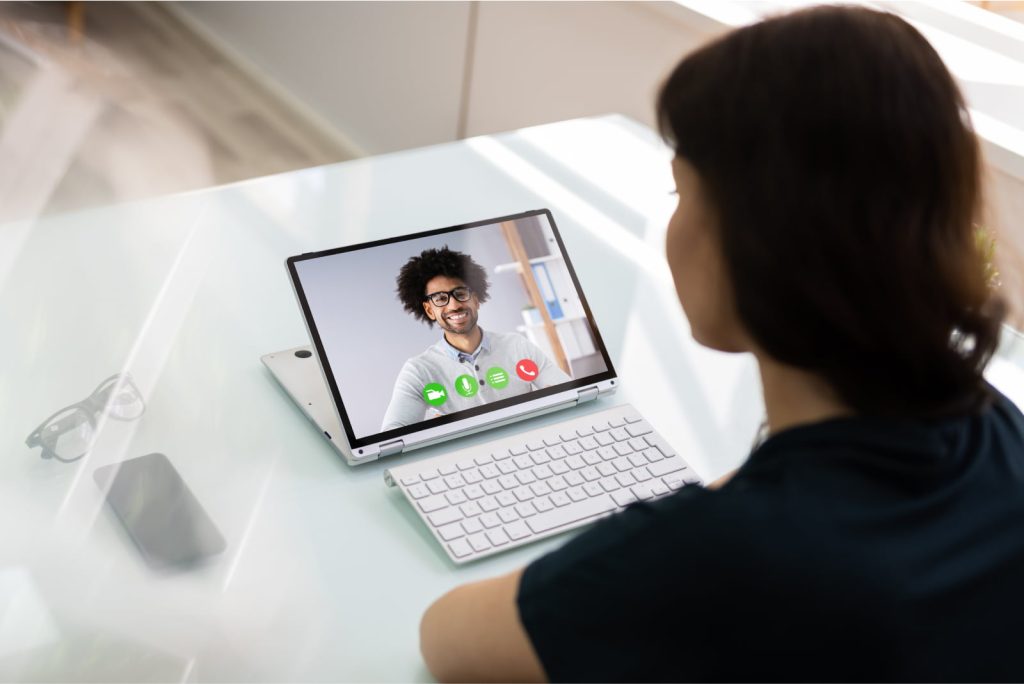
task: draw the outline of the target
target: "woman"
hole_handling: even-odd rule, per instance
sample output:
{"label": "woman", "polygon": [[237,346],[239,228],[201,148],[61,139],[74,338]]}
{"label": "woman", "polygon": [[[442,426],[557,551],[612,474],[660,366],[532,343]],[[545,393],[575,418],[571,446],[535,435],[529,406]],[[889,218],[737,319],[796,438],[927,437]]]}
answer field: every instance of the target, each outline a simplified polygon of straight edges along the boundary
{"label": "woman", "polygon": [[686,488],[660,502],[634,504],[519,572],[458,588],[437,601],[424,616],[421,631],[425,661],[438,678],[476,680],[1020,680],[1024,675],[1024,416],[981,377],[998,339],[1003,307],[991,294],[972,228],[980,207],[979,152],[961,95],[938,56],[917,31],[893,15],[857,8],[819,7],[737,30],[685,58],[666,81],[656,106],[663,134],[676,150],[673,169],[680,202],[667,231],[666,255],[695,339],[716,350],[753,353],[760,367],[769,435],[727,483],[716,489]]}

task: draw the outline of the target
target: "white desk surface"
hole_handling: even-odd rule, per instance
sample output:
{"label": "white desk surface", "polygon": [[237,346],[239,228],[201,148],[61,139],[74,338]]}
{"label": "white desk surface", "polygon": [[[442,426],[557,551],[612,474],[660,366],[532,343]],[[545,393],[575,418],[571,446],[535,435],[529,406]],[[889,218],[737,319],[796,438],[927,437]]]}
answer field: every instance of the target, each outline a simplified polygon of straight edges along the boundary
{"label": "white desk surface", "polygon": [[[430,679],[418,654],[418,618],[433,599],[459,583],[509,571],[566,541],[564,536],[460,568],[449,562],[397,491],[384,487],[385,468],[522,429],[514,426],[355,468],[347,467],[274,382],[258,360],[262,354],[309,342],[283,264],[289,255],[545,207],[552,210],[620,377],[619,394],[577,410],[584,411],[628,401],[637,407],[708,480],[742,462],[763,412],[752,359],[709,352],[692,342],[663,258],[664,228],[673,206],[669,153],[650,130],[619,116],[571,121],[258,179],[207,190],[0,226],[0,549],[0,680],[172,680],[405,681]],[[158,574],[148,569],[104,503],[90,473],[100,466],[156,451],[167,453],[229,543],[225,553],[199,569]],[[100,380],[127,369],[147,399],[147,411],[137,422],[102,422],[90,456],[71,464],[41,459],[23,440],[47,415],[88,395]],[[1011,340],[992,380],[1020,401],[1024,383],[1023,343]],[[557,413],[527,423],[535,426],[566,417]]]}

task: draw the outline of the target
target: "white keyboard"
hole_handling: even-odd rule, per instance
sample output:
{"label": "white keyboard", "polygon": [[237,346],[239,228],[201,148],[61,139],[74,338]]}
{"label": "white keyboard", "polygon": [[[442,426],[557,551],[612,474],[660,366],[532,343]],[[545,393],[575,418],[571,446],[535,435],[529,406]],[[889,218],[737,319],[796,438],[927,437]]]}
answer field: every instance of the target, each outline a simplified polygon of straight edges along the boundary
{"label": "white keyboard", "polygon": [[702,483],[696,474],[630,405],[623,405],[447,454],[386,470],[385,479],[390,486],[398,486],[454,562],[461,564],[585,525],[637,501],[659,498],[685,485]]}

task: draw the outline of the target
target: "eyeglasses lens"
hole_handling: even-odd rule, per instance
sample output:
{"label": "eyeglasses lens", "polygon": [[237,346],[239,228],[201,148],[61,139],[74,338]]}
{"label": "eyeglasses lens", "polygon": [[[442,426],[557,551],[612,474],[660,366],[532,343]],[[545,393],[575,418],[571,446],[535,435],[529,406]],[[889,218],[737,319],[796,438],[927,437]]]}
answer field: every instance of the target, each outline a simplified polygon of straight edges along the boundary
{"label": "eyeglasses lens", "polygon": [[135,387],[129,382],[121,378],[112,378],[109,383],[98,390],[95,395],[104,407],[108,415],[119,420],[132,420],[137,418],[144,412],[144,404],[141,397]]}
{"label": "eyeglasses lens", "polygon": [[82,457],[88,450],[93,433],[89,417],[82,409],[76,407],[68,409],[54,417],[42,428],[40,437],[43,447],[61,460],[72,460]]}

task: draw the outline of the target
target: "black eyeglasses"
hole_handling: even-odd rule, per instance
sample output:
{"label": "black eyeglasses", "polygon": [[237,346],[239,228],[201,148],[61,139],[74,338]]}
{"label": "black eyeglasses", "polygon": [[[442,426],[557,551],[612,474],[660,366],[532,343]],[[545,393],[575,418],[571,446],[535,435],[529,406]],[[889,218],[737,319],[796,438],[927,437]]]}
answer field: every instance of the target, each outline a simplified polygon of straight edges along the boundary
{"label": "black eyeglasses", "polygon": [[444,307],[449,303],[450,297],[454,297],[458,302],[465,302],[469,300],[473,293],[472,289],[468,287],[462,286],[446,292],[442,291],[429,294],[423,297],[423,301],[430,300],[435,307]]}
{"label": "black eyeglasses", "polygon": [[129,374],[115,374],[102,382],[88,398],[55,412],[25,439],[29,448],[42,447],[42,458],[54,458],[63,462],[72,462],[84,457],[88,451],[96,425],[96,416],[104,413],[117,420],[129,421],[139,418],[146,409],[142,396]]}

